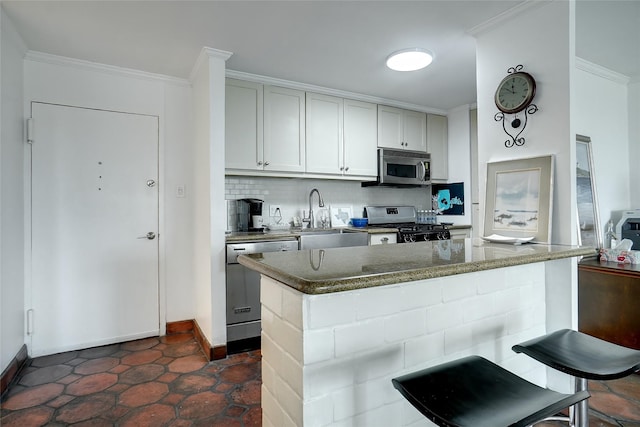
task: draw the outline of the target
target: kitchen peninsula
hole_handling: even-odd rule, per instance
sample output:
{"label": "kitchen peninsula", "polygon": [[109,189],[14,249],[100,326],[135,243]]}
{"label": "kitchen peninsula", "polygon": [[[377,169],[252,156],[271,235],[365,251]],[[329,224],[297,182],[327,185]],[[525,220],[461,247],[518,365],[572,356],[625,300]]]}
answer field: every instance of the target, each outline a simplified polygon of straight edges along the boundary
{"label": "kitchen peninsula", "polygon": [[456,239],[408,244],[247,255],[239,258],[240,263],[261,273],[263,383],[262,392],[263,426],[317,426],[336,425],[396,426],[413,424],[422,418],[391,386],[392,377],[469,354],[480,354],[535,382],[545,383],[546,370],[511,352],[511,346],[554,329],[572,326],[571,308],[575,303],[575,290],[571,289],[571,277],[576,271],[577,257],[596,254],[593,248],[533,244],[517,245],[492,244],[476,239]]}

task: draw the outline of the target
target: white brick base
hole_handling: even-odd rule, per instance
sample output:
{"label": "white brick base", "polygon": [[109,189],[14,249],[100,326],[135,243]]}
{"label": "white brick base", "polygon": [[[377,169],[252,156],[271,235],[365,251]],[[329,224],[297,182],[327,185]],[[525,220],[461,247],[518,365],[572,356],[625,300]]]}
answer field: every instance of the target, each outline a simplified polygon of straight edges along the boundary
{"label": "white brick base", "polygon": [[514,344],[546,333],[545,262],[433,279],[322,295],[303,294],[267,277],[262,277],[263,426],[400,426],[431,425],[400,396],[390,383],[393,377],[470,354],[479,354],[534,382],[544,385],[546,378],[545,369],[525,356],[515,354],[511,349]]}

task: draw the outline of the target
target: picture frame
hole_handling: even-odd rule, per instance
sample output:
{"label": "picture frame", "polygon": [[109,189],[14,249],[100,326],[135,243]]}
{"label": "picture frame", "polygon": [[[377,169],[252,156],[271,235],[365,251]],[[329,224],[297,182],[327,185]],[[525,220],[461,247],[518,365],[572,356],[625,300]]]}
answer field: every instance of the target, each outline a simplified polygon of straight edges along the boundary
{"label": "picture frame", "polygon": [[332,227],[338,228],[347,227],[349,224],[352,217],[352,206],[330,206],[330,214],[331,218],[330,222]]}
{"label": "picture frame", "polygon": [[487,180],[484,227],[484,236],[494,235],[519,238],[528,238],[533,237],[532,242],[551,243],[552,216],[554,156],[544,156],[518,159],[506,161],[493,162],[487,163]]}
{"label": "picture frame", "polygon": [[576,135],[576,182],[577,214],[578,244],[582,246],[591,246],[599,249],[603,247],[603,240],[601,229],[598,205],[591,140],[589,136]]}

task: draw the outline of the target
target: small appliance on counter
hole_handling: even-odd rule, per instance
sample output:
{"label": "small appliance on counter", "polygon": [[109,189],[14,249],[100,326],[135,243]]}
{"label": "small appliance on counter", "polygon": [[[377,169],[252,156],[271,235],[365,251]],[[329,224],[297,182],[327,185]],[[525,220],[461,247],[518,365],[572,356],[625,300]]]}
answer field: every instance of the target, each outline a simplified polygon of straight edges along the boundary
{"label": "small appliance on counter", "polygon": [[231,200],[227,200],[227,232],[264,232],[262,212],[263,200],[250,198],[245,199]]}
{"label": "small appliance on counter", "polygon": [[637,251],[640,250],[640,209],[633,209],[635,210],[616,211],[612,212],[612,219],[615,225],[615,235],[618,240],[628,239],[633,242],[632,249]]}
{"label": "small appliance on counter", "polygon": [[446,226],[442,224],[428,223],[424,224],[416,222],[416,209],[412,206],[368,206],[364,208],[365,214],[368,219],[368,226],[371,228],[397,228],[397,243],[409,243],[423,241],[448,240],[451,238],[450,233]]}

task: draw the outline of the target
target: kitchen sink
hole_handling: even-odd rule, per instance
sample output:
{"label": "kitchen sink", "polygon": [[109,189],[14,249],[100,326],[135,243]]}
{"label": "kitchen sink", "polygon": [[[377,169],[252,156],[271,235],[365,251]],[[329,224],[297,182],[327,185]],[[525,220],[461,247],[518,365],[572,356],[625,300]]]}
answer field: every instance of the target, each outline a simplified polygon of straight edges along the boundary
{"label": "kitchen sink", "polygon": [[368,246],[368,234],[365,232],[352,232],[341,229],[304,229],[300,231],[299,240],[301,250],[312,249],[320,249],[346,247],[359,246]]}

